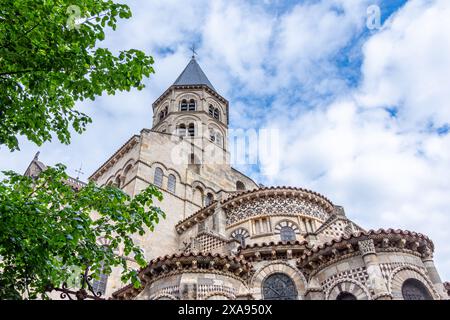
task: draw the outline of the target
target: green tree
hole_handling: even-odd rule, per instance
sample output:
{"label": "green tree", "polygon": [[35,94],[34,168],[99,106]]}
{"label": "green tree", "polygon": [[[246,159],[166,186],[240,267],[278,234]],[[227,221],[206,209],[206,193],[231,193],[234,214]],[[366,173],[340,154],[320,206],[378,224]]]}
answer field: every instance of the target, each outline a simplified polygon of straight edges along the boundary
{"label": "green tree", "polygon": [[[152,232],[160,218],[166,216],[161,210],[153,205],[153,197],[162,200],[162,194],[152,185],[133,198],[114,187],[98,187],[92,182],[77,192],[68,183],[64,165],[56,165],[45,170],[36,178],[27,177],[11,172],[3,172],[6,177],[0,184],[0,299],[18,299],[27,295],[30,299],[46,297],[46,288],[51,287],[61,287],[64,282],[69,282],[73,276],[72,269],[85,270],[87,266],[97,278],[101,272],[108,274],[113,266],[123,267],[122,282],[131,281],[137,288],[140,284],[136,270],[130,269],[127,260],[131,257],[142,267],[147,266],[142,252],[133,239],[134,234],[144,235],[147,226]],[[104,239],[109,245],[103,246],[97,239]]]}
{"label": "green tree", "polygon": [[131,17],[130,8],[124,4],[119,4],[112,0],[47,0],[43,1],[29,0],[0,0],[0,146],[5,145],[11,150],[19,149],[18,136],[23,135],[29,140],[39,145],[52,139],[52,133],[56,135],[61,142],[68,144],[71,137],[70,133],[71,127],[78,133],[83,132],[91,118],[75,109],[75,101],[89,99],[93,100],[102,93],[113,94],[117,91],[128,91],[132,88],[143,89],[143,77],[149,77],[154,71],[152,67],[153,58],[138,50],[132,49],[118,52],[115,56],[109,49],[99,46],[105,37],[105,29],[109,28],[116,29],[117,19],[127,19]]}

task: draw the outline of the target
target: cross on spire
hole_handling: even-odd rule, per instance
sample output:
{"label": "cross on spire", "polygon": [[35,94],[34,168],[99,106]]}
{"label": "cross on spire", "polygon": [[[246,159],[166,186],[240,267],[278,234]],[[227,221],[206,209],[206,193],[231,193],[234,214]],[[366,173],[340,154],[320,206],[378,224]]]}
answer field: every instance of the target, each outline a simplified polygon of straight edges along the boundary
{"label": "cross on spire", "polygon": [[80,167],[77,171],[76,169],[75,171],[77,174],[76,180],[79,180],[80,173],[82,175],[85,173],[81,171],[82,169],[82,164],[81,162]]}
{"label": "cross on spire", "polygon": [[195,50],[195,43],[193,43],[191,48],[190,48],[192,52],[192,58],[195,58],[195,55],[198,55],[196,51]]}

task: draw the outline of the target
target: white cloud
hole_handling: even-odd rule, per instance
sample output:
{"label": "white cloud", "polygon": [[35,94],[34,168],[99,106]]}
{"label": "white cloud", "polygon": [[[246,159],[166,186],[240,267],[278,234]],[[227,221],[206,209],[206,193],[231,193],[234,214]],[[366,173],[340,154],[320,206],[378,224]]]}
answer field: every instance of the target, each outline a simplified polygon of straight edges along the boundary
{"label": "white cloud", "polygon": [[[450,69],[450,39],[448,35],[450,5],[449,1],[413,1],[404,7],[377,33],[366,42],[363,52],[362,83],[358,89],[329,105],[318,105],[290,120],[286,117],[271,121],[284,128],[284,137],[282,170],[277,177],[268,177],[271,183],[302,185],[321,192],[346,208],[347,215],[369,228],[390,227],[414,230],[428,235],[436,242],[436,258],[438,269],[447,280],[450,276],[450,255],[448,230],[450,226],[448,196],[450,192],[450,148],[450,135],[439,135],[426,129],[430,120],[439,126],[449,122],[450,93],[448,76]],[[399,109],[397,118],[393,118],[382,108],[395,106]]]}
{"label": "white cloud", "polygon": [[363,67],[364,81],[362,88],[362,94],[361,103],[369,107],[388,106],[399,106],[399,115],[409,128],[413,128],[417,125],[425,125],[430,120],[438,126],[450,121],[450,81],[448,76],[450,72],[450,38],[448,30],[450,30],[450,6],[448,1],[442,0],[435,1],[414,1],[410,2],[386,24],[385,28],[366,43],[364,50],[365,59]]}

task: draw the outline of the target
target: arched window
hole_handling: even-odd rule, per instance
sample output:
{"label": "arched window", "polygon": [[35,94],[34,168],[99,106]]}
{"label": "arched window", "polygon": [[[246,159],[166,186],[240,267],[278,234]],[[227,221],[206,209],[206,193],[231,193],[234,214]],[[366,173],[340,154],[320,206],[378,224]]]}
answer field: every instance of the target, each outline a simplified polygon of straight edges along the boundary
{"label": "arched window", "polygon": [[241,247],[245,247],[245,239],[249,237],[250,237],[249,233],[246,229],[242,228],[241,228],[234,230],[231,234],[231,238],[235,239],[235,240],[239,241]]}
{"label": "arched window", "polygon": [[210,140],[211,142],[215,142],[216,141],[216,137],[215,132],[213,129],[210,129],[209,132],[210,136]]}
{"label": "arched window", "polygon": [[183,99],[181,102],[180,106],[180,110],[183,111],[187,111],[188,109],[188,104],[186,99]]}
{"label": "arched window", "polygon": [[412,279],[408,279],[403,283],[402,288],[402,295],[405,301],[406,300],[432,300],[432,298],[429,292],[423,283],[422,283],[416,279],[410,278]]}
{"label": "arched window", "polygon": [[357,298],[352,293],[346,292],[342,291],[344,292],[340,292],[336,298],[336,300],[357,300]]}
{"label": "arched window", "polygon": [[132,168],[132,164],[128,164],[124,170],[123,173],[122,177],[123,175],[123,185],[126,181],[128,177],[129,178],[128,176]]}
{"label": "arched window", "polygon": [[129,174],[129,173],[132,168],[132,164],[128,164],[124,170],[123,176],[124,174],[125,176]]}
{"label": "arched window", "polygon": [[121,187],[121,183],[120,176],[119,176],[115,178],[114,185],[115,187],[119,188]]}
{"label": "arched window", "polygon": [[178,135],[183,136],[187,135],[186,134],[186,125],[184,124],[180,124],[178,127],[177,132],[178,130]]}
{"label": "arched window", "polygon": [[209,193],[208,193],[205,199],[205,206],[209,206],[213,201],[214,199],[213,194]]}
{"label": "arched window", "polygon": [[217,145],[221,146],[221,148],[223,144],[222,141],[223,143],[222,135],[220,133],[216,133],[215,140]]}
{"label": "arched window", "polygon": [[189,111],[195,111],[196,109],[196,103],[194,99],[191,99],[189,102]]}
{"label": "arched window", "polygon": [[211,105],[209,105],[209,114],[212,118],[214,114],[214,107]]}
{"label": "arched window", "polygon": [[163,172],[161,168],[157,167],[155,170],[154,181],[154,185],[158,187],[162,187],[163,181]]}
{"label": "arched window", "polygon": [[283,226],[282,228],[281,226],[280,233],[281,241],[295,241],[296,239],[296,235],[294,229],[289,226]]}
{"label": "arched window", "polygon": [[246,190],[244,183],[240,181],[237,181],[236,184],[236,188],[239,192],[240,191]]}
{"label": "arched window", "polygon": [[100,272],[99,279],[94,279],[92,286],[93,291],[95,294],[104,295],[106,291],[107,283],[108,279],[108,275],[104,273],[103,274],[104,264],[102,263]]}
{"label": "arched window", "polygon": [[206,300],[229,300],[231,299],[223,294],[214,294],[214,295],[207,297]]}
{"label": "arched window", "polygon": [[283,220],[276,224],[275,229],[274,227],[275,234],[280,234],[281,241],[295,241],[296,239],[296,234],[301,232],[300,231],[297,225],[293,222],[289,220]]}
{"label": "arched window", "polygon": [[220,120],[220,113],[219,109],[215,108],[214,111],[213,117],[218,120]]}
{"label": "arched window", "polygon": [[194,123],[190,123],[188,129],[188,136],[193,137],[195,136],[195,128]]}
{"label": "arched window", "polygon": [[176,187],[176,179],[175,175],[171,174],[168,177],[168,188],[169,192],[174,193],[175,193]]}
{"label": "arched window", "polygon": [[167,106],[160,112],[159,116],[160,120],[164,119],[168,114],[168,106]]}
{"label": "arched window", "polygon": [[196,187],[194,190],[193,198],[193,202],[201,206],[202,206],[203,202],[203,189],[200,187]]}
{"label": "arched window", "polygon": [[239,234],[235,236],[235,239],[239,242],[241,247],[245,247],[245,237],[241,234]]}
{"label": "arched window", "polygon": [[297,290],[293,281],[290,277],[285,274],[281,273],[276,273],[269,276],[264,280],[263,285],[263,296],[264,300],[296,300],[298,295]]}

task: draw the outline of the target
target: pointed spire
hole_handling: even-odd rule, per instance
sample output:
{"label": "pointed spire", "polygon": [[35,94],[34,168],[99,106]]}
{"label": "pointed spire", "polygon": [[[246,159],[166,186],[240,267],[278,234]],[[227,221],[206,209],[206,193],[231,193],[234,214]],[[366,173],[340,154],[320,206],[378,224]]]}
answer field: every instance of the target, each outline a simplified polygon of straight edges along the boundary
{"label": "pointed spire", "polygon": [[201,68],[197,62],[194,55],[193,55],[190,61],[186,67],[180,75],[176,80],[173,85],[206,85],[215,91],[215,89]]}

